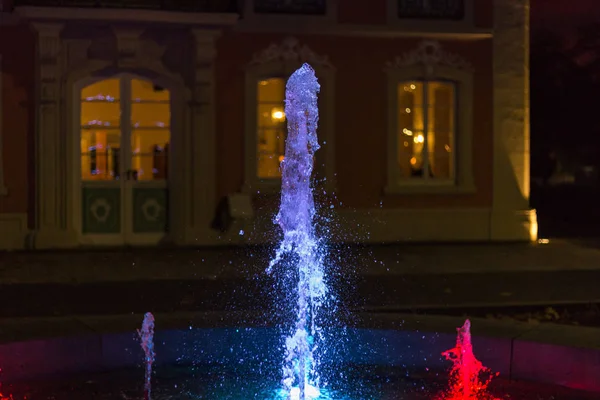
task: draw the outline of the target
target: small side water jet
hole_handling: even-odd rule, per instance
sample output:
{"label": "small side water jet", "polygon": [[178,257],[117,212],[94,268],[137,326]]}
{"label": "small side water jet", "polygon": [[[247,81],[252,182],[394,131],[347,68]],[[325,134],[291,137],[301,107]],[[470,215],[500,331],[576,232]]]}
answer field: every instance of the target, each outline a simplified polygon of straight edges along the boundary
{"label": "small side water jet", "polygon": [[320,339],[320,330],[316,322],[318,314],[327,293],[324,277],[323,259],[313,222],[315,211],[311,182],[314,160],[314,154],[319,148],[317,133],[318,114],[317,97],[320,87],[313,69],[308,64],[304,64],[287,80],[286,91],[285,112],[288,130],[287,134],[284,159],[281,165],[282,177],[281,202],[276,220],[283,232],[283,239],[273,259],[267,269],[267,274],[280,263],[297,277],[297,292],[296,319],[291,335],[285,339],[286,353],[283,370],[283,384],[289,398],[303,400],[319,397],[317,363],[314,355]]}
{"label": "small side water jet", "polygon": [[[439,397],[439,400],[497,400],[486,391],[491,381],[498,373],[494,374],[477,359],[474,354],[471,338],[470,325],[470,320],[467,319],[462,327],[457,329],[457,339],[455,347],[442,353],[446,359],[452,361],[453,365],[450,371],[450,385],[447,391]],[[489,375],[486,379],[482,380],[481,375]]]}
{"label": "small side water jet", "polygon": [[152,367],[155,360],[154,341],[154,328],[155,320],[153,314],[148,311],[144,316],[141,329],[138,329],[137,332],[141,342],[141,346],[145,355],[144,359],[145,369],[144,394],[144,400],[151,400],[151,387]]}

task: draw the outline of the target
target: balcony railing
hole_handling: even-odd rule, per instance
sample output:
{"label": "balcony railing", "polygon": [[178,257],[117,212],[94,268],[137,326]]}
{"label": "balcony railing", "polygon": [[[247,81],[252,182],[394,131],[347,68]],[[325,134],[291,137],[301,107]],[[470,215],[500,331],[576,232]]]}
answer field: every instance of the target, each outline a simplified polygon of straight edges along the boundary
{"label": "balcony railing", "polygon": [[325,15],[327,11],[326,6],[326,0],[254,0],[254,12],[261,14],[280,14],[303,15]]}
{"label": "balcony railing", "polygon": [[61,7],[96,8],[129,9],[139,9],[158,10],[188,12],[238,13],[238,0],[14,0],[14,6]]}
{"label": "balcony railing", "polygon": [[464,0],[398,0],[398,18],[407,19],[425,19],[448,20],[460,20],[464,19],[465,13],[465,9]]}

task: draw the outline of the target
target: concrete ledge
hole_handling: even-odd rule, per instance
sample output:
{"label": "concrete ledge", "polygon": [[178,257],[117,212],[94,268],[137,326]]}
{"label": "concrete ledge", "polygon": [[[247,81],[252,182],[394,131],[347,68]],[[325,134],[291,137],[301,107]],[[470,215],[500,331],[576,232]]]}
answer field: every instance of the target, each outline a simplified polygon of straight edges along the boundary
{"label": "concrete ledge", "polygon": [[[143,358],[135,333],[141,322],[142,314],[110,317],[79,317],[41,320],[35,319],[0,321],[0,335],[4,343],[0,347],[0,360],[4,383],[58,374],[99,371],[138,366]],[[475,353],[483,363],[506,378],[555,384],[571,388],[600,392],[600,329],[552,325],[537,325],[506,321],[472,319],[472,330]],[[411,370],[445,370],[450,366],[441,356],[441,352],[455,346],[456,328],[464,322],[463,318],[430,316],[426,317],[395,314],[361,314],[349,321],[341,321],[329,332],[344,340],[343,348],[334,348],[332,357],[338,362],[403,366]],[[156,315],[157,331],[155,338],[158,364],[224,362],[238,362],[241,356],[250,363],[258,363],[278,356],[274,353],[280,346],[281,333],[267,317],[242,313],[176,314]]]}

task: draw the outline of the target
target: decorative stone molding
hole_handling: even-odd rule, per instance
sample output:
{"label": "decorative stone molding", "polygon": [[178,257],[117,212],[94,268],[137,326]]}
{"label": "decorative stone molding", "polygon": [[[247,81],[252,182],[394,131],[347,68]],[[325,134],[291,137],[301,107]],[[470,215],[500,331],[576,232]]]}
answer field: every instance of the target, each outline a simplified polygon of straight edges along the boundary
{"label": "decorative stone molding", "polygon": [[194,29],[192,32],[194,39],[196,49],[195,68],[194,100],[197,106],[201,106],[210,103],[212,90],[213,78],[213,65],[216,54],[216,48],[215,41],[221,33],[208,30]]}
{"label": "decorative stone molding", "polygon": [[[61,41],[60,34],[63,28],[63,24],[43,23],[34,23],[33,26],[38,33],[38,54],[40,73],[40,82],[41,100],[42,104],[47,104],[57,102],[59,98],[60,76],[60,64],[59,60],[61,49]],[[58,118],[53,121],[58,123]],[[48,111],[44,114],[48,115]]]}
{"label": "decorative stone molding", "polygon": [[312,66],[322,66],[334,69],[326,55],[319,55],[306,45],[301,45],[298,39],[292,37],[288,37],[283,39],[281,43],[272,43],[265,49],[255,54],[250,62],[250,65],[257,65],[276,62],[285,63],[308,63]]}
{"label": "decorative stone molding", "polygon": [[472,72],[473,70],[471,64],[459,55],[452,53],[443,50],[441,44],[435,40],[425,40],[420,43],[418,47],[397,57],[392,61],[386,64],[386,69],[401,69],[409,67],[420,66],[424,67],[427,75],[430,76],[435,75],[435,66],[445,66],[450,68]]}
{"label": "decorative stone molding", "polygon": [[216,50],[215,41],[220,35],[219,31],[199,29],[193,29],[192,32],[196,48],[196,65],[201,66],[212,63],[216,55]]}
{"label": "decorative stone molding", "polygon": [[76,68],[85,65],[88,61],[88,52],[92,42],[91,40],[79,39],[69,39],[64,41],[65,49],[65,55],[64,59],[65,65],[64,64],[65,70]]}
{"label": "decorative stone molding", "polygon": [[127,29],[118,27],[118,28],[113,27],[113,31],[116,37],[119,60],[123,61],[131,59],[135,59],[139,57],[140,49],[140,38],[144,31],[143,29]]}
{"label": "decorative stone molding", "polygon": [[38,33],[38,51],[40,61],[54,60],[58,55],[61,47],[60,36],[64,25],[59,23],[44,23],[36,22],[31,24]]}

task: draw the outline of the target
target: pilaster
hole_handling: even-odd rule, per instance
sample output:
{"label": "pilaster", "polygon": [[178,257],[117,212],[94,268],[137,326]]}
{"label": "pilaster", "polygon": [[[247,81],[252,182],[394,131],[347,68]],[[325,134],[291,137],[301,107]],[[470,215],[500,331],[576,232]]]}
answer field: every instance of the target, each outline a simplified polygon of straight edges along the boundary
{"label": "pilaster", "polygon": [[535,211],[529,209],[530,180],[529,175],[530,164],[529,103],[529,0],[494,0],[494,26],[493,49],[494,71],[494,139],[493,190],[493,203],[491,219],[491,231],[490,235],[492,240],[524,240],[535,239],[533,233],[537,226],[535,219]]}
{"label": "pilaster", "polygon": [[187,154],[189,162],[185,177],[191,184],[187,189],[184,203],[186,218],[185,241],[191,244],[201,244],[208,241],[212,231],[210,227],[216,208],[216,161],[215,104],[214,60],[216,55],[216,49],[215,42],[220,33],[212,30],[192,29],[195,48],[195,65],[192,95],[192,100],[189,105],[190,119],[190,127],[185,131],[186,137],[184,142],[188,149]]}
{"label": "pilaster", "polygon": [[64,103],[62,99],[61,62],[62,41],[60,36],[63,26],[59,23],[32,23],[38,34],[37,51],[37,63],[38,67],[37,88],[36,159],[37,168],[36,172],[37,184],[36,198],[37,202],[37,230],[35,236],[35,246],[42,248],[71,247],[77,243],[72,227],[68,222],[69,218],[67,184],[67,158],[66,133],[62,126],[62,110]]}

